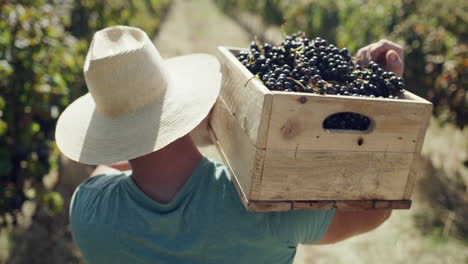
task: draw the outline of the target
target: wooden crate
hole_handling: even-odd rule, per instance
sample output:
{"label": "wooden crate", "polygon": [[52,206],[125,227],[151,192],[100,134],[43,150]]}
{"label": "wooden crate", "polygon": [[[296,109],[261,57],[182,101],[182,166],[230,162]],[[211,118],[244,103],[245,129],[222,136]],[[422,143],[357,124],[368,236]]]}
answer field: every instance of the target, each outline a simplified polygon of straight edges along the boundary
{"label": "wooden crate", "polygon": [[[252,78],[252,73],[243,66],[235,57],[241,49],[218,47],[218,57],[222,65],[223,80],[219,99],[214,108],[210,125],[214,133],[215,139],[230,169],[239,194],[247,209],[251,211],[281,211],[299,209],[328,209],[332,208],[351,209],[408,209],[417,171],[416,166],[424,139],[425,132],[431,115],[431,103],[409,92],[404,93],[405,99],[387,99],[280,92],[267,89],[260,81]],[[337,130],[330,131],[323,128],[322,123],[326,117],[338,112],[353,112],[367,116],[372,120],[371,128],[364,132]]]}

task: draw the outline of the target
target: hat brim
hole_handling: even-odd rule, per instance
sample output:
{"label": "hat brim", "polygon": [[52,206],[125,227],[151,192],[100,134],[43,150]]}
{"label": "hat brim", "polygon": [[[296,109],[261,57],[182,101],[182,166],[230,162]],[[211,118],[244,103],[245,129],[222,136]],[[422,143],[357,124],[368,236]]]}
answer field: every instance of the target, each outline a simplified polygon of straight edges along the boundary
{"label": "hat brim", "polygon": [[79,98],[67,107],[58,120],[55,135],[57,145],[64,155],[75,161],[86,164],[95,165],[107,164],[139,157],[161,149],[176,140],[186,135],[198,125],[205,118],[216,101],[219,93],[221,82],[221,76],[219,62],[215,57],[205,54],[194,54],[172,58],[164,61],[170,77],[169,85],[164,95],[135,112],[121,118],[115,119],[108,118],[97,111],[92,97],[89,93]]}

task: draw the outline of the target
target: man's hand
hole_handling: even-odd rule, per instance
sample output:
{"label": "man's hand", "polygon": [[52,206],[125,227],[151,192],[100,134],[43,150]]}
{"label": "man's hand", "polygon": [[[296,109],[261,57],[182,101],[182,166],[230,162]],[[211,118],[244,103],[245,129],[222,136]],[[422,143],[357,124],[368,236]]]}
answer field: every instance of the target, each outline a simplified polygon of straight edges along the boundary
{"label": "man's hand", "polygon": [[374,43],[362,48],[358,51],[356,56],[358,64],[362,66],[366,67],[371,60],[376,62],[385,70],[394,72],[397,76],[401,77],[403,73],[404,69],[404,54],[403,47],[395,43],[388,40],[383,39],[378,42]]}

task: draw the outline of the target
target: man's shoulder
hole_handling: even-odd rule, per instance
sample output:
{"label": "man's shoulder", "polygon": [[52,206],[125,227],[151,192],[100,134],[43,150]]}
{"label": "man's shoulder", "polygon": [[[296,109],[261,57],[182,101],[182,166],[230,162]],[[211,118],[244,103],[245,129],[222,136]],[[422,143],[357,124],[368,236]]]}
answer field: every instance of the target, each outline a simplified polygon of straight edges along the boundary
{"label": "man's shoulder", "polygon": [[80,184],[79,188],[93,189],[100,190],[105,190],[105,189],[114,187],[127,177],[128,177],[128,173],[124,172],[120,173],[108,174],[105,174],[97,175],[89,178],[84,181]]}
{"label": "man's shoulder", "polygon": [[90,207],[94,207],[98,201],[104,198],[109,198],[108,196],[115,192],[113,190],[117,189],[121,183],[128,175],[125,173],[119,173],[117,174],[103,174],[94,176],[87,179],[80,184],[75,190],[71,201],[70,212],[74,211],[71,209],[76,209]]}
{"label": "man's shoulder", "polygon": [[115,202],[119,201],[121,187],[124,180],[128,175],[124,173],[114,174],[102,174],[91,177],[82,182],[75,190],[70,203],[69,213],[71,226],[74,231],[87,229],[86,234],[91,230],[91,226],[99,228],[102,228],[104,223],[108,220],[107,214],[109,214],[115,206]]}

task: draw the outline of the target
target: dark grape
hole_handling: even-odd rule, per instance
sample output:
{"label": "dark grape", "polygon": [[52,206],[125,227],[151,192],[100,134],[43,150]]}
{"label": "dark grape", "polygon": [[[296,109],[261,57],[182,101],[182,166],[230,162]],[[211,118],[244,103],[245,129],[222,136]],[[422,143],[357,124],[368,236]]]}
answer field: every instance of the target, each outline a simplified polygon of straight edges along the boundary
{"label": "dark grape", "polygon": [[[347,95],[347,92],[356,95],[370,96],[377,97],[381,96],[385,97],[400,98],[401,94],[405,87],[404,80],[391,72],[385,71],[375,62],[371,61],[366,69],[359,65],[355,65],[347,48],[340,49],[333,44],[329,44],[325,39],[318,37],[313,40],[306,38],[303,33],[298,33],[288,36],[278,47],[266,42],[262,44],[255,41],[251,41],[249,51],[239,51],[238,59],[253,73],[264,77],[260,78],[268,88],[273,90],[282,89],[286,78],[292,78],[305,86],[310,82],[316,83],[319,88],[324,87],[330,82],[349,88],[345,90],[341,88],[325,89],[325,91],[307,89],[307,92],[312,92],[326,94],[339,94]],[[294,91],[305,89],[296,89],[289,84],[286,89]],[[262,75],[271,71],[273,74]]]}

